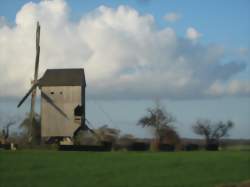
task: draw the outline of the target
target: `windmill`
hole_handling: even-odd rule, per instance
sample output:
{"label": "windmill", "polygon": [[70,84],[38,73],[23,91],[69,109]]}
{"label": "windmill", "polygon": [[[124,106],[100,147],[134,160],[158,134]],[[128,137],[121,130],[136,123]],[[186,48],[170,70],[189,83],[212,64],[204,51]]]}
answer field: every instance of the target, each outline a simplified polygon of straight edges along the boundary
{"label": "windmill", "polygon": [[32,137],[32,126],[34,118],[35,110],[35,105],[36,95],[38,83],[38,72],[39,66],[40,48],[40,26],[39,22],[37,22],[36,35],[36,54],[35,63],[34,80],[32,81],[32,85],[30,89],[17,105],[18,108],[22,105],[29,95],[31,94],[31,104],[30,108],[29,119],[30,123],[28,131],[29,135],[29,141],[31,141]]}
{"label": "windmill", "polygon": [[66,138],[72,138],[81,130],[88,130],[93,133],[93,131],[87,125],[88,121],[86,121],[85,116],[85,89],[86,85],[84,69],[80,68],[70,69],[47,69],[42,77],[38,79],[39,60],[40,50],[40,27],[39,22],[37,22],[36,37],[36,55],[35,64],[34,79],[32,82],[31,88],[28,91],[18,104],[17,107],[20,107],[31,94],[31,102],[29,118],[30,122],[28,132],[29,130],[29,141],[33,140],[32,139],[32,130],[34,121],[35,113],[35,103],[36,99],[37,87],[41,90],[41,137],[47,139],[52,139],[56,141],[60,141]]}

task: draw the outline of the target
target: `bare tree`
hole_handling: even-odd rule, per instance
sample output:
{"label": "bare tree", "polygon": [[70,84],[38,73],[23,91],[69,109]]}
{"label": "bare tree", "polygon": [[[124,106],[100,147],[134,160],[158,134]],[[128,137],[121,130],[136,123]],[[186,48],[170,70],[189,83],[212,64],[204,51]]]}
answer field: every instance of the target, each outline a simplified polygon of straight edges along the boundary
{"label": "bare tree", "polygon": [[106,141],[114,143],[119,137],[120,131],[120,130],[113,128],[108,127],[108,125],[104,125],[95,130],[95,132],[98,136],[101,141]]}
{"label": "bare tree", "polygon": [[94,132],[86,131],[82,131],[78,132],[74,139],[74,143],[80,145],[95,145],[99,144],[103,142],[110,142],[115,143],[119,137],[119,135],[120,131],[116,129],[108,127],[108,125],[104,125],[98,128],[99,129],[91,130]]}
{"label": "bare tree", "polygon": [[155,106],[147,109],[148,114],[143,117],[138,121],[137,125],[141,125],[143,127],[151,127],[153,128],[157,139],[159,139],[160,144],[166,136],[167,136],[171,129],[171,132],[176,132],[174,129],[173,123],[176,121],[174,117],[169,113],[168,113],[162,105],[158,102],[156,102]]}
{"label": "bare tree", "polygon": [[8,140],[10,133],[10,127],[16,124],[17,120],[17,117],[16,116],[12,117],[6,116],[6,118],[4,121],[1,116],[1,119],[3,126],[1,134],[2,143],[6,143]]}
{"label": "bare tree", "polygon": [[221,121],[213,123],[209,120],[205,119],[201,120],[197,120],[193,127],[192,126],[194,133],[205,137],[206,144],[207,146],[210,144],[219,144],[222,137],[224,137],[228,136],[228,132],[233,128],[234,124],[233,122],[229,120],[230,121],[225,122]]}
{"label": "bare tree", "polygon": [[27,114],[24,120],[20,123],[19,128],[23,130],[23,134],[27,137],[28,140],[30,138],[29,133],[32,133],[32,142],[30,142],[30,140],[27,141],[33,144],[40,144],[41,138],[41,126],[40,115],[36,113],[34,116],[34,120],[33,118],[32,123],[31,125],[29,116],[31,115]]}

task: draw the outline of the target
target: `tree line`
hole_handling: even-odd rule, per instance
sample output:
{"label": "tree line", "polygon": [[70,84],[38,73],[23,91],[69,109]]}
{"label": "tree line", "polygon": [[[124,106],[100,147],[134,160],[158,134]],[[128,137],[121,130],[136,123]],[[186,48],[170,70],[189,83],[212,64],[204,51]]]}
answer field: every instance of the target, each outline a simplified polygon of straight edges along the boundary
{"label": "tree line", "polygon": [[[171,113],[167,112],[164,106],[157,101],[153,107],[147,109],[147,114],[139,120],[138,125],[145,127],[150,127],[154,129],[155,138],[158,142],[158,144],[167,143],[172,144],[176,144],[180,143],[180,138],[176,129],[175,124],[176,120]],[[192,131],[196,134],[203,137],[205,139],[205,143],[206,149],[213,149],[213,148],[217,149],[220,144],[221,139],[228,136],[229,131],[234,127],[234,123],[230,120],[226,121],[227,122],[221,121],[213,122],[207,119],[198,119],[192,126]]]}
{"label": "tree line", "polygon": [[[177,147],[181,145],[181,139],[177,130],[176,125],[176,118],[170,113],[166,109],[160,102],[155,102],[155,105],[151,107],[146,110],[146,114],[139,119],[137,125],[142,127],[151,129],[154,135],[153,144],[153,149],[159,149],[159,146],[164,145],[173,145]],[[196,134],[203,137],[205,141],[205,145],[208,150],[212,146],[218,147],[222,138],[227,137],[230,130],[234,127],[234,123],[230,120],[226,121],[220,121],[214,122],[210,120],[206,119],[198,119],[193,125],[191,130]],[[101,141],[109,141],[115,144],[115,142],[119,142],[120,144],[127,145],[132,142],[136,141],[136,137],[130,134],[121,135],[118,129],[111,128],[107,125],[105,125],[93,130],[95,135],[89,132],[82,132],[74,138],[74,144],[96,144]],[[21,129],[21,133],[12,135],[15,137],[10,137],[10,127],[17,123],[17,120],[13,118],[6,121],[2,128],[0,143],[4,143],[8,141],[8,139],[16,141],[16,142],[24,145],[30,143],[28,139],[28,132],[30,128],[30,123],[28,114],[25,119],[19,124],[19,128]],[[40,116],[36,113],[31,129],[33,137],[31,144],[35,145],[39,145],[41,142],[41,127]]]}

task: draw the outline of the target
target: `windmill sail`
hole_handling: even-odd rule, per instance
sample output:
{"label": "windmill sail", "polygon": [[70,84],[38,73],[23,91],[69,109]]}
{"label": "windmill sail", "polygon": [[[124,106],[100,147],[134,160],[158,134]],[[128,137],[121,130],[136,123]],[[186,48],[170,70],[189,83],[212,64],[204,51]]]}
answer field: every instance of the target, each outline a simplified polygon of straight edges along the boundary
{"label": "windmill sail", "polygon": [[20,107],[24,102],[27,98],[38,85],[39,84],[34,84],[30,89],[21,100],[18,104],[17,107]]}
{"label": "windmill sail", "polygon": [[29,136],[29,140],[33,139],[32,138],[32,130],[31,130],[34,118],[35,111],[36,90],[38,85],[38,75],[39,65],[40,47],[40,26],[39,22],[37,22],[36,35],[36,54],[35,63],[34,80],[32,82],[32,87],[30,89],[22,99],[17,106],[18,107],[20,107],[31,93],[31,98],[30,115],[29,117],[30,121]]}
{"label": "windmill sail", "polygon": [[[36,39],[36,51],[35,68],[34,77],[33,86],[37,84],[38,74],[39,64],[40,48],[40,27],[39,22],[37,22]],[[31,100],[30,117],[30,127],[29,131],[30,139],[30,141],[32,137],[32,133],[31,130],[34,118],[35,108],[36,91],[36,85],[32,91]]]}

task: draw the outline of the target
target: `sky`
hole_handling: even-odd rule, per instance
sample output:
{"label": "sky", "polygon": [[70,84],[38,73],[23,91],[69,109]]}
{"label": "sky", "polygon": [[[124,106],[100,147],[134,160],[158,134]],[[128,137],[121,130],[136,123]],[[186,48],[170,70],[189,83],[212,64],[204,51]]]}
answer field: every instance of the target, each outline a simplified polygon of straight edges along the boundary
{"label": "sky", "polygon": [[[250,53],[249,49],[250,13],[250,2],[246,0],[232,1],[234,0],[206,1],[201,2],[196,0],[185,1],[173,0],[140,0],[120,1],[108,0],[104,1],[90,0],[78,1],[68,0],[37,1],[15,0],[1,0],[0,5],[0,105],[0,111],[2,121],[6,120],[8,116],[13,115],[23,116],[29,109],[29,102],[25,103],[21,110],[16,109],[16,104],[29,88],[34,69],[35,49],[35,24],[39,19],[41,26],[41,52],[39,72],[40,77],[47,68],[84,68],[87,82],[87,119],[96,127],[107,124],[112,127],[121,129],[122,133],[131,133],[139,137],[149,137],[151,132],[136,125],[140,117],[146,114],[146,109],[154,104],[154,100],[159,99],[169,112],[177,119],[176,128],[182,137],[197,137],[192,133],[191,126],[197,119],[206,118],[216,121],[221,120],[231,120],[235,121],[235,127],[231,134],[232,138],[250,138],[250,77],[249,73]],[[39,113],[39,104],[36,109]]]}

